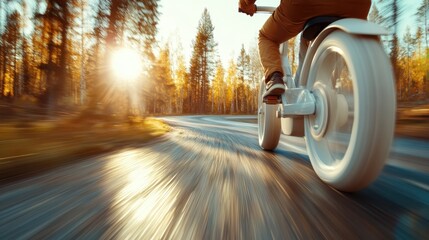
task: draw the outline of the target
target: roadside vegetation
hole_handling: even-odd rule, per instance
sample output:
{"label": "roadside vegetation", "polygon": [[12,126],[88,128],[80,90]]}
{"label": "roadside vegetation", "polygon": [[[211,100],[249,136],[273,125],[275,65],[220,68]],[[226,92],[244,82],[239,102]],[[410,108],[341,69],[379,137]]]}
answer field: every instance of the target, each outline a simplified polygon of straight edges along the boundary
{"label": "roadside vegetation", "polygon": [[410,137],[426,139],[429,139],[429,103],[422,104],[418,103],[402,103],[398,105],[397,112],[397,121],[395,133],[399,136]]}
{"label": "roadside vegetation", "polygon": [[[219,54],[220,47],[214,33],[215,26],[208,9],[203,10],[200,20],[195,22],[196,33],[191,44],[173,40],[162,41],[157,37],[158,24],[161,14],[159,0],[113,0],[109,1],[53,0],[36,1],[32,0],[0,0],[0,89],[0,182],[40,172],[96,154],[126,146],[142,144],[167,132],[169,127],[158,120],[146,117],[154,115],[209,114],[257,114],[258,82],[264,75],[259,59],[256,42],[249,46],[244,45],[225,63]],[[398,106],[396,135],[428,139],[429,127],[429,0],[419,0],[414,22],[403,34],[398,31],[398,25],[405,10],[405,1],[391,0],[380,0],[373,3],[369,19],[389,29],[393,34],[382,38],[383,43],[392,63],[396,79]],[[289,43],[289,56],[293,70],[297,70],[298,54],[298,41],[291,39]],[[192,44],[192,52],[184,53],[182,45]]]}
{"label": "roadside vegetation", "polygon": [[153,118],[129,117],[122,117],[80,112],[75,114],[57,112],[55,117],[48,117],[39,114],[45,109],[37,107],[25,107],[0,103],[0,146],[0,183],[32,175],[84,159],[93,155],[103,153],[127,146],[138,146],[163,135],[169,131],[169,127],[161,121]]}
{"label": "roadside vegetation", "polygon": [[[66,109],[62,112],[55,112],[54,117],[44,114],[48,110],[32,104],[13,104],[0,101],[0,154],[0,184],[37,174],[62,166],[86,159],[90,157],[125,147],[138,147],[165,134],[170,130],[169,126],[160,120],[153,118],[129,117],[101,114],[79,110]],[[429,139],[429,104],[399,104],[397,114],[396,135],[402,137]]]}

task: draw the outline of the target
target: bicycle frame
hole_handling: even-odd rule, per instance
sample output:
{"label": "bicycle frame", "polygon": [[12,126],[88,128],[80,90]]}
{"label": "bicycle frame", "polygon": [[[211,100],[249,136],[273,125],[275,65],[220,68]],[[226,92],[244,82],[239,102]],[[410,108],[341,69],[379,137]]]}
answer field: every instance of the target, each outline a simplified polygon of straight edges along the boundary
{"label": "bicycle frame", "polygon": [[284,74],[285,90],[281,96],[267,94],[265,79],[261,79],[258,100],[258,137],[259,145],[263,150],[272,151],[278,146],[282,131],[284,135],[305,136],[305,142],[312,167],[321,180],[341,191],[354,192],[366,187],[378,177],[388,156],[394,132],[396,106],[393,71],[389,59],[380,42],[379,35],[388,33],[378,25],[363,20],[350,18],[342,19],[332,16],[320,16],[308,21],[301,35],[299,66],[294,78],[288,56],[287,42],[281,45],[280,52]]}
{"label": "bicycle frame", "polygon": [[[296,136],[303,136],[303,131],[297,130],[303,128],[303,121],[296,121],[300,119],[302,120],[302,116],[315,114],[316,108],[316,100],[314,94],[305,88],[307,82],[309,70],[311,66],[311,62],[316,51],[321,42],[332,32],[336,30],[340,30],[355,35],[362,35],[379,36],[389,34],[386,30],[374,23],[359,19],[347,18],[336,21],[327,27],[312,41],[307,43],[300,39],[300,56],[304,59],[300,59],[297,71],[294,77],[288,57],[288,42],[285,42],[280,45],[280,51],[282,62],[282,67],[285,74],[285,80],[287,87],[279,102],[280,106],[277,112],[277,117],[282,118],[282,130],[284,134]],[[262,12],[271,13],[277,8],[271,7],[257,6],[257,12]]]}

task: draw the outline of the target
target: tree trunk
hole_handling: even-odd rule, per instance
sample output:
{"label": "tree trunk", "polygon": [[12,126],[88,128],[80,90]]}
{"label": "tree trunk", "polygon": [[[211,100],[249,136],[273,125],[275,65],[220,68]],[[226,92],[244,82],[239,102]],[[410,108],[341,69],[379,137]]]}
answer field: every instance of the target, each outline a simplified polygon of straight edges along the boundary
{"label": "tree trunk", "polygon": [[84,43],[85,45],[84,25],[85,20],[84,17],[84,4],[83,6],[84,1],[82,0],[81,1],[81,69],[79,89],[80,90],[79,94],[80,98],[80,104],[83,105],[85,100],[86,94],[86,90],[85,71],[84,66],[85,54],[85,50]]}
{"label": "tree trunk", "polygon": [[5,50],[5,48],[3,48],[3,54],[2,69],[2,73],[1,86],[0,85],[1,92],[0,96],[3,97],[5,93],[6,75],[7,58]]}

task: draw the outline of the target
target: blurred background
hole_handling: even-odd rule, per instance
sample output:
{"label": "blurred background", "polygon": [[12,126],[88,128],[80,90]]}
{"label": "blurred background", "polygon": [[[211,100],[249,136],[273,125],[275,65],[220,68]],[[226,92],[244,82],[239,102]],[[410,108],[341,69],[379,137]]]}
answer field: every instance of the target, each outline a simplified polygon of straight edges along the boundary
{"label": "blurred background", "polygon": [[[2,120],[15,115],[23,108],[40,107],[36,112],[45,115],[60,110],[81,110],[85,108],[109,108],[111,113],[140,115],[157,114],[255,114],[257,84],[262,75],[257,52],[257,31],[268,16],[262,14],[252,18],[236,12],[235,4],[224,1],[213,3],[206,1],[184,1],[180,3],[171,0],[153,1],[117,1],[73,0],[61,1],[9,0],[0,2],[1,63],[0,72],[0,88]],[[399,108],[399,118],[415,116],[415,113],[402,113],[406,108],[426,105],[428,98],[428,19],[427,4],[424,0],[402,1],[374,1],[368,19],[389,29],[392,34],[383,38],[383,44],[391,59],[396,76],[397,95]],[[290,57],[295,70],[297,62],[297,42],[293,38],[289,43],[291,48]],[[260,0],[258,4],[276,6],[278,1]],[[233,36],[234,32],[238,34],[243,37]]]}
{"label": "blurred background", "polygon": [[[343,236],[369,238],[419,238],[428,232],[429,141],[429,0],[375,0],[367,19],[386,27],[391,33],[381,39],[396,76],[397,118],[394,141],[388,166],[379,180],[362,194],[350,195],[339,193],[325,186],[314,176],[301,139],[281,146],[298,154],[280,150],[274,155],[261,152],[256,143],[256,121],[258,85],[263,73],[258,57],[257,33],[268,15],[250,17],[237,13],[238,2],[226,0],[0,0],[0,217],[0,239],[85,236],[95,238],[128,236],[113,230],[124,226],[115,225],[113,220],[91,226],[98,219],[106,217],[117,219],[128,214],[126,205],[138,212],[140,204],[148,210],[136,218],[153,227],[130,237],[147,239],[151,236],[193,238],[274,238],[285,235],[285,223],[294,238],[335,237]],[[293,71],[298,67],[298,37],[288,42]],[[315,221],[323,219],[339,224],[331,230],[312,229],[322,235],[309,230]],[[184,219],[175,218],[177,225],[169,225],[167,220],[158,216],[188,212]],[[75,199],[81,209],[68,202],[59,210],[48,211],[49,205],[63,203],[64,198]],[[206,183],[204,170],[210,170],[216,180],[201,190],[194,183]],[[213,159],[219,161],[217,167],[195,164],[199,159]],[[224,160],[238,158],[246,168],[234,173],[237,166]],[[298,225],[288,224],[293,220],[294,210],[305,214]],[[288,191],[308,208],[304,210],[290,202]],[[183,142],[156,144],[172,134]],[[194,191],[199,194],[191,203],[180,200]],[[257,5],[277,6],[280,1],[260,0]],[[164,222],[166,235],[162,235],[152,224]],[[271,195],[260,189],[270,189],[271,183],[281,196]],[[133,195],[143,194],[142,201],[137,203],[128,198]],[[116,215],[107,212],[118,207],[117,202],[124,206]],[[126,193],[121,192],[113,202],[110,193],[127,189]],[[197,210],[205,216],[210,215],[216,220],[199,219]],[[333,214],[333,204],[344,210],[341,214]],[[277,160],[263,165],[254,159]],[[249,215],[260,222],[245,224]],[[152,146],[129,152],[123,149],[145,146]],[[128,233],[137,233],[138,226],[131,226]],[[250,136],[244,134],[241,126],[247,126]],[[238,184],[231,188],[222,188],[230,182]],[[293,181],[284,180],[284,175],[291,175]],[[301,224],[308,234],[295,227]],[[312,197],[320,202],[305,202]],[[207,225],[206,235],[199,231]],[[198,115],[212,115],[209,120]],[[145,194],[135,189],[149,189]],[[354,221],[347,221],[348,216],[356,217]],[[212,196],[213,203],[203,197]],[[265,201],[275,207],[265,207]],[[137,188],[128,185],[137,182]],[[270,199],[258,198],[264,194]],[[57,226],[51,222],[60,219]],[[182,117],[159,118],[177,115]],[[234,189],[242,194],[235,196]],[[198,207],[191,209],[187,203]],[[79,226],[79,219],[86,223]],[[75,166],[71,170],[63,166]],[[93,158],[93,162],[84,161]]]}

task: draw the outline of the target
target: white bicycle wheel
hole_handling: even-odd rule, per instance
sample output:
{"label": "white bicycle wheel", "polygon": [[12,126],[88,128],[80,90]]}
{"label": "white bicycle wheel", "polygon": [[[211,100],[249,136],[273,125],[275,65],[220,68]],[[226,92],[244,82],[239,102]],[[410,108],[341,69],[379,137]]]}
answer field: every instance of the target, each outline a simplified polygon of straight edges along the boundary
{"label": "white bicycle wheel", "polygon": [[357,191],[369,185],[378,176],[384,165],[390,149],[394,130],[396,102],[394,89],[392,67],[378,40],[374,38],[351,35],[338,30],[326,37],[316,51],[306,87],[314,93],[316,100],[316,114],[305,117],[305,133],[307,147],[312,165],[316,173],[323,181],[340,190],[352,192]]}
{"label": "white bicycle wheel", "polygon": [[267,104],[263,102],[263,96],[265,92],[265,82],[266,81],[262,80],[260,85],[260,89],[258,99],[258,132],[259,144],[262,149],[267,150],[274,150],[277,146],[279,142],[281,131],[281,125],[280,118],[276,118],[276,112],[278,109],[278,104]]}

